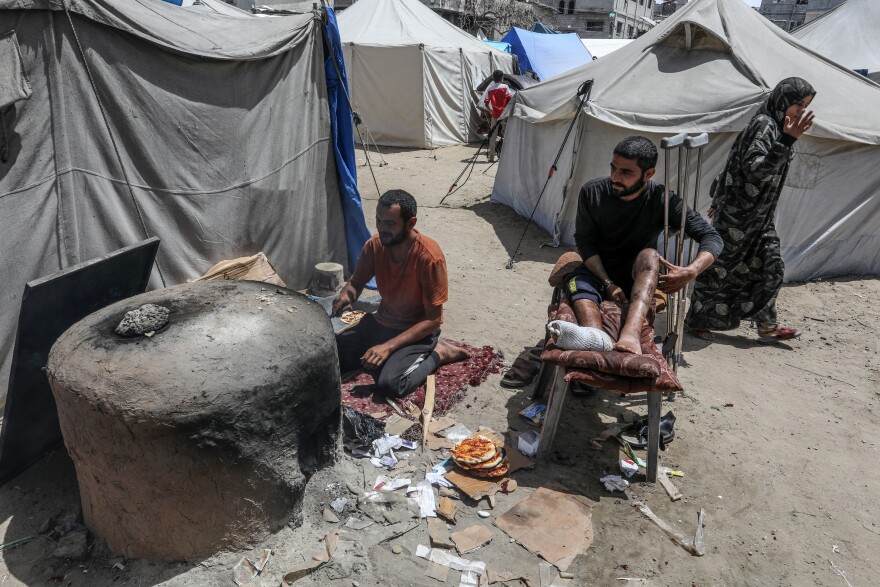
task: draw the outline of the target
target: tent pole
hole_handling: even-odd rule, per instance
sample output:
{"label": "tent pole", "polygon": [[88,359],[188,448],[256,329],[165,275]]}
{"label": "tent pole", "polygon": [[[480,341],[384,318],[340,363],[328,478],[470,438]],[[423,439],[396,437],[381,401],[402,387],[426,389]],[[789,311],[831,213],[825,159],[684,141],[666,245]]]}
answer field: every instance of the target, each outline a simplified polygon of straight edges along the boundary
{"label": "tent pole", "polygon": [[515,259],[521,245],[548,185],[554,174],[557,169],[557,165],[560,158],[571,133],[580,117],[583,111],[584,104],[588,101],[593,87],[594,79],[589,79],[580,85],[576,95],[581,97],[576,113],[569,126],[555,158],[549,170],[547,178],[538,197],[517,245],[507,262],[505,266],[508,270],[512,270],[515,263]]}

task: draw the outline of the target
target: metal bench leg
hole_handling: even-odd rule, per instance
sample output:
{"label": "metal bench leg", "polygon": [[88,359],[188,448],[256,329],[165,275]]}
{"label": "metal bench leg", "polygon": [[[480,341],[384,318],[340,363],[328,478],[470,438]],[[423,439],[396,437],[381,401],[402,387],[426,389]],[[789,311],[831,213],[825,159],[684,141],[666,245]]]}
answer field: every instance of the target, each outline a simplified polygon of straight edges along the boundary
{"label": "metal bench leg", "polygon": [[547,399],[547,403],[538,454],[538,463],[545,464],[549,462],[553,442],[558,424],[562,414],[564,402],[566,398],[569,385],[564,379],[565,371],[563,367],[553,365],[553,379]]}
{"label": "metal bench leg", "polygon": [[662,394],[658,392],[647,392],[648,406],[648,436],[646,477],[648,482],[653,483],[657,481],[658,473],[658,463],[660,432],[660,425],[662,406]]}

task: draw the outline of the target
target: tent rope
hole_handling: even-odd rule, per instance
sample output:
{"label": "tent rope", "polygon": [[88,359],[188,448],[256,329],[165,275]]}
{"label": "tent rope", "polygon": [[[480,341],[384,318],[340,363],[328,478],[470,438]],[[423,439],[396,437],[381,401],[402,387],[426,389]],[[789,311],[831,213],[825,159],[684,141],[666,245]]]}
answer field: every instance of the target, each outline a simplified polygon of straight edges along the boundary
{"label": "tent rope", "polygon": [[557,170],[557,165],[570,135],[582,113],[584,104],[588,101],[592,90],[594,80],[590,79],[580,85],[576,95],[581,97],[576,113],[569,126],[555,158],[549,170],[547,178],[544,184],[517,245],[506,264],[506,269],[512,270],[521,245],[547,187],[554,174]]}
{"label": "tent rope", "polygon": [[[68,0],[63,0],[62,4],[69,23],[78,49],[97,102],[121,170],[146,239],[152,236],[149,232],[142,212],[136,198],[116,141],[111,128],[107,114],[101,99],[94,79],[91,72],[68,6]],[[157,256],[154,261],[162,286],[168,287]]]}
{"label": "tent rope", "polygon": [[[455,193],[465,185],[470,178],[475,167],[476,163],[483,148],[487,147],[490,138],[497,127],[503,122],[499,118],[490,129],[486,136],[482,141],[474,155],[451,185],[446,195],[442,198],[437,207],[442,207],[447,198]],[[467,176],[461,184],[457,183],[467,172]]]}
{"label": "tent rope", "polygon": [[366,153],[366,147],[359,126],[359,122],[363,120],[353,107],[352,102],[341,71],[338,64],[336,55],[331,42],[327,33],[326,27],[322,23],[321,28],[325,43],[330,53],[332,62],[335,69],[347,103],[352,113],[353,122],[358,121],[354,126],[360,141],[365,150],[366,161],[379,196],[382,194],[369,157]]}

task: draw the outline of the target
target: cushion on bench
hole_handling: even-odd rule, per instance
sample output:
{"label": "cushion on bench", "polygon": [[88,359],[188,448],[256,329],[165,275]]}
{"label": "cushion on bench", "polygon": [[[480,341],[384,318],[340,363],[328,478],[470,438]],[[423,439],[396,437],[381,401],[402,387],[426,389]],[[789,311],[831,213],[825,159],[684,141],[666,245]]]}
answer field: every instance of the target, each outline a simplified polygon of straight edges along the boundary
{"label": "cushion on bench", "polygon": [[[584,351],[568,351],[557,348],[550,340],[541,356],[542,361],[562,366],[566,369],[565,381],[576,381],[606,390],[627,393],[650,391],[661,392],[682,391],[681,384],[654,344],[654,330],[647,320],[643,322],[640,336],[642,355],[614,351],[606,352]],[[616,341],[619,335],[628,306],[605,300],[600,306],[603,330]],[[563,301],[549,308],[549,320],[561,320],[576,323],[575,315],[567,302]],[[655,315],[651,310],[649,317],[652,321]]]}

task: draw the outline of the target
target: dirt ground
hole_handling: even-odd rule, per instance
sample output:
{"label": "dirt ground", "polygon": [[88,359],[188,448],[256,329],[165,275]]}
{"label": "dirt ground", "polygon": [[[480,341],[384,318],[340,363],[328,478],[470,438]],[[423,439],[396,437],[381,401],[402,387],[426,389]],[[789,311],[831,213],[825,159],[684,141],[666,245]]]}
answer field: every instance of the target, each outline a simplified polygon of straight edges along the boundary
{"label": "dirt ground", "polygon": [[[686,391],[663,405],[677,416],[676,438],[661,455],[662,464],[686,473],[675,481],[685,498],[673,504],[661,487],[635,481],[626,495],[608,493],[597,479],[617,472],[618,447],[610,441],[602,450],[591,449],[590,440],[610,422],[647,412],[643,394],[626,397],[604,392],[586,399],[568,398],[551,465],[514,474],[520,488],[499,498],[488,520],[476,516],[487,504],[464,503],[456,529],[483,523],[493,532],[493,542],[465,558],[484,561],[492,568],[520,572],[538,585],[538,559],[490,523],[550,479],[559,481],[598,503],[593,511],[594,543],[569,569],[576,585],[625,585],[619,578],[646,579],[639,584],[680,586],[733,585],[873,585],[880,573],[880,521],[875,504],[880,480],[877,433],[880,424],[880,358],[878,350],[880,279],[844,278],[785,286],[778,301],[782,321],[803,328],[803,338],[785,345],[761,346],[748,326],[720,336],[712,344],[687,338],[681,378]],[[440,243],[447,257],[451,289],[443,334],[476,345],[492,344],[511,360],[542,337],[550,291],[546,275],[561,250],[543,246],[551,237],[533,225],[527,231],[514,270],[504,267],[527,223],[509,208],[488,202],[495,168],[480,160],[469,182],[440,208],[438,204],[475,149],[460,147],[428,151],[382,149],[388,165],[374,168],[380,189],[403,188],[415,194],[420,205],[418,227]],[[2,552],[0,587],[23,585],[102,585],[153,586],[233,585],[232,568],[244,553],[224,553],[194,564],[171,564],[126,560],[93,543],[90,558],[80,563],[49,558],[53,545],[44,537]],[[417,544],[429,544],[424,522],[400,537],[382,541],[401,529],[374,525],[343,540],[331,563],[295,584],[305,586],[441,586],[424,574],[425,561],[414,556]],[[78,497],[71,463],[61,450],[0,489],[0,535],[5,543],[35,534],[48,516],[77,509]],[[352,497],[343,481],[368,484],[380,473],[367,462],[345,458],[336,468],[320,472],[309,483],[302,528],[282,530],[265,543],[276,552],[257,584],[277,587],[283,574],[319,546],[318,539],[340,525],[322,521],[321,510],[336,496]],[[500,375],[494,375],[455,409],[451,415],[472,429],[482,424],[504,433],[531,429],[517,413],[530,403],[531,388],[509,390],[499,387]],[[686,535],[693,533],[698,509],[704,508],[707,555],[695,558],[676,545],[631,506],[635,499],[645,500],[655,512]],[[377,192],[367,167],[358,168],[366,216],[371,227]],[[458,585],[459,572],[451,571],[445,585]]]}

